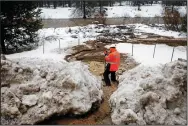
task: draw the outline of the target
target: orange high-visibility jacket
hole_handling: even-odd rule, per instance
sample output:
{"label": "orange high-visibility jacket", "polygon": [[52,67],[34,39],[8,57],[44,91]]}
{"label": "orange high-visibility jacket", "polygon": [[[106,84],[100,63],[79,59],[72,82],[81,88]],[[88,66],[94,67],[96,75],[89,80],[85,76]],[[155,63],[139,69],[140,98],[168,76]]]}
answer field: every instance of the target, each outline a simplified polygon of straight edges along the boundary
{"label": "orange high-visibility jacket", "polygon": [[110,54],[109,55],[105,57],[106,63],[110,63],[110,71],[117,71],[119,67],[120,63],[120,53],[114,48],[110,48]]}

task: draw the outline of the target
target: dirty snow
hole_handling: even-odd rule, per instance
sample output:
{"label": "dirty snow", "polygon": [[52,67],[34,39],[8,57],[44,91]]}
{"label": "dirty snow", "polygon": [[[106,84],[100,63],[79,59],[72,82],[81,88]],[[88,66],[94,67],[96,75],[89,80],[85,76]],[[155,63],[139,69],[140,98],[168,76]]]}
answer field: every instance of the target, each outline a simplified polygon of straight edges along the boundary
{"label": "dirty snow", "polygon": [[11,125],[22,124],[34,124],[38,122],[48,118],[55,114],[61,114],[63,115],[68,113],[75,114],[83,114],[89,111],[94,103],[99,106],[103,94],[101,85],[101,81],[89,72],[88,66],[80,62],[65,63],[49,61],[45,60],[38,59],[24,58],[25,59],[18,58],[13,61],[7,60],[1,60],[2,64],[1,71],[2,78],[1,91],[1,124],[7,124]]}
{"label": "dirty snow", "polygon": [[152,67],[140,65],[125,73],[119,79],[120,83],[117,90],[111,95],[109,102],[112,109],[111,117],[114,124],[121,125],[127,124],[148,125],[187,125],[186,116],[187,111],[186,108],[186,99],[187,93],[186,89],[187,85],[187,66],[186,61],[182,60],[178,60],[161,66],[156,67]]}

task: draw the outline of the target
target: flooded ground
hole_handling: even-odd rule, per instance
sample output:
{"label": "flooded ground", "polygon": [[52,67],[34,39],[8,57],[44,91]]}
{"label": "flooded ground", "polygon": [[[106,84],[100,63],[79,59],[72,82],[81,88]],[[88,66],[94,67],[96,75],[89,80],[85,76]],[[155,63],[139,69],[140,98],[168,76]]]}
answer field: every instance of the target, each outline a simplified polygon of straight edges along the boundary
{"label": "flooded ground", "polygon": [[[80,26],[84,26],[90,24],[95,21],[97,20],[95,19],[88,19],[76,18],[74,19],[43,19],[42,21],[44,25],[43,27],[46,28],[50,28],[67,27]],[[163,19],[159,17],[136,17],[132,18],[107,18],[106,20],[106,24],[109,25],[114,25],[131,24],[139,23],[152,24],[164,24]]]}

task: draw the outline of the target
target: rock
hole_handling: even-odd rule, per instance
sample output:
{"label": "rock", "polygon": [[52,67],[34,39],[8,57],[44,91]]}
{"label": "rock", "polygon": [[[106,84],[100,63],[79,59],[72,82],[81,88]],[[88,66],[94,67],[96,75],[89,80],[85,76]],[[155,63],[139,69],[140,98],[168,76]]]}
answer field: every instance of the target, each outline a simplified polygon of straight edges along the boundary
{"label": "rock", "polygon": [[35,95],[23,95],[22,100],[22,104],[29,106],[37,105],[36,104],[38,100],[38,97]]}

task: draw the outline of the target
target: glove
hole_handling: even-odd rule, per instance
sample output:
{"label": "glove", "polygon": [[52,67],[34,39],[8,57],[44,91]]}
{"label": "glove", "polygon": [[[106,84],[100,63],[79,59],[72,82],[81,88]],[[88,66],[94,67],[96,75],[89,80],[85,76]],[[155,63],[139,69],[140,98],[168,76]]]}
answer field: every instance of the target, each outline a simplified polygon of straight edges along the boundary
{"label": "glove", "polygon": [[104,55],[107,56],[107,51],[104,51]]}

